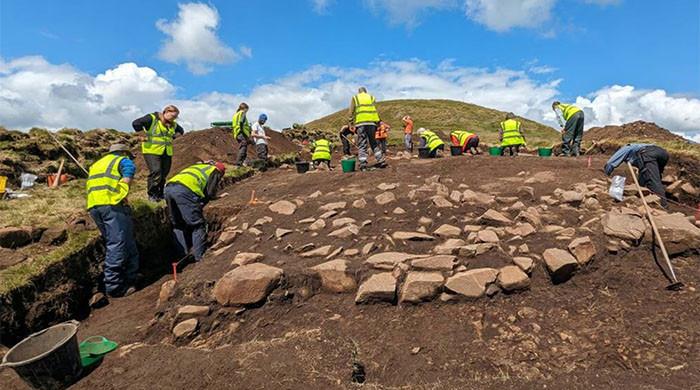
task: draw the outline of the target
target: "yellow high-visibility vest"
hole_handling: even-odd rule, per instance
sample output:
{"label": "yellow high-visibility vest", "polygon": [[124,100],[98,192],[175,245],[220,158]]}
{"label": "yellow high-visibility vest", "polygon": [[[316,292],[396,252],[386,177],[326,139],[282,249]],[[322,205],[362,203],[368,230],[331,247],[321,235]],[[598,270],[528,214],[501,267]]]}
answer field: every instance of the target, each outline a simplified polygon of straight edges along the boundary
{"label": "yellow high-visibility vest", "polygon": [[525,143],[520,130],[521,123],[513,119],[509,119],[500,123],[501,128],[503,131],[503,137],[502,141],[501,146],[524,145]]}
{"label": "yellow high-visibility vest", "polygon": [[147,139],[141,145],[143,154],[163,155],[164,151],[169,156],[173,156],[173,140],[177,123],[174,121],[171,127],[165,126],[155,114],[150,114],[152,121],[150,128],[146,131]]}
{"label": "yellow high-visibility vest", "polygon": [[353,97],[354,105],[354,122],[355,124],[371,122],[379,122],[380,120],[375,104],[375,98],[371,95],[367,93],[359,93]]}
{"label": "yellow high-visibility vest", "polygon": [[208,164],[200,164],[202,163],[192,165],[184,169],[167,181],[170,183],[178,183],[186,187],[201,198],[205,198],[204,191],[205,191],[208,179],[211,174],[216,168],[215,166]]}
{"label": "yellow high-visibility vest", "polygon": [[331,160],[331,144],[329,140],[323,139],[315,140],[312,145],[314,149],[312,156],[312,160]]}
{"label": "yellow high-visibility vest", "polygon": [[234,114],[232,119],[233,137],[237,138],[240,133],[243,132],[244,137],[249,138],[251,133],[251,127],[247,119],[245,111],[241,110]]}
{"label": "yellow high-visibility vest", "polygon": [[455,137],[458,141],[458,146],[462,146],[466,145],[467,142],[470,137],[474,135],[474,133],[466,132],[468,131],[459,130],[455,130],[451,132],[451,136]]}
{"label": "yellow high-visibility vest", "polygon": [[564,120],[568,121],[574,114],[582,110],[576,106],[572,104],[561,104],[560,102],[559,106],[562,112],[562,114],[564,118]]}
{"label": "yellow high-visibility vest", "polygon": [[119,171],[119,163],[126,157],[113,154],[108,154],[93,164],[89,170],[89,176],[86,182],[87,200],[87,210],[97,206],[110,205],[118,205],[128,194],[129,190],[129,186],[126,182],[121,181],[122,177]]}
{"label": "yellow high-visibility vest", "polygon": [[444,145],[444,143],[437,134],[429,130],[425,130],[420,136],[426,140],[426,147],[432,152],[442,145]]}

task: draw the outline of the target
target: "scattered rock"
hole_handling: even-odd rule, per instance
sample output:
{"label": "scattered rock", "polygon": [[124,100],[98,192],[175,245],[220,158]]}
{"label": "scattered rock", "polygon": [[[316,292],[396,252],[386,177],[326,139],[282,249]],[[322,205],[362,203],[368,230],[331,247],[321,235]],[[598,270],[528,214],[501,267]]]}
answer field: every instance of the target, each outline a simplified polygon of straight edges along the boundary
{"label": "scattered rock", "polygon": [[263,232],[256,228],[252,227],[248,229],[247,232],[255,236],[259,236],[263,234]]}
{"label": "scattered rock", "polygon": [[375,248],[375,244],[374,242],[370,242],[370,243],[365,244],[362,249],[361,252],[362,255],[365,256],[372,252]]}
{"label": "scattered rock", "polygon": [[522,244],[518,247],[518,251],[521,253],[529,253],[529,248],[527,244]]}
{"label": "scattered rock", "polygon": [[244,265],[226,273],[222,278],[217,281],[214,287],[213,294],[218,303],[225,306],[234,305],[245,305],[258,303],[267,297],[272,290],[278,285],[284,273],[282,269],[259,263]]}
{"label": "scattered rock", "polygon": [[563,202],[573,205],[579,205],[584,199],[584,195],[581,193],[577,191],[564,191],[561,196]]}
{"label": "scattered rock", "polygon": [[489,209],[476,220],[481,224],[493,226],[505,226],[509,225],[513,222],[501,213],[493,209]]}
{"label": "scattered rock", "polygon": [[454,205],[442,196],[435,196],[431,198],[434,205],[439,208],[450,208]]}
{"label": "scattered rock", "polygon": [[639,214],[630,211],[627,209],[615,208],[605,214],[601,220],[605,234],[612,237],[620,238],[626,240],[639,241],[643,236],[646,229],[645,223]]}
{"label": "scattered rock", "polygon": [[447,279],[445,286],[449,291],[471,298],[479,298],[485,294],[487,285],[496,281],[498,273],[498,271],[492,268],[478,268],[458,273]]}
{"label": "scattered rock", "polygon": [[416,271],[408,273],[402,288],[400,299],[400,302],[418,303],[432,300],[437,296],[444,281],[444,278],[440,272],[414,272]]}
{"label": "scattered rock", "polygon": [[402,215],[406,213],[406,212],[403,208],[397,207],[393,210],[393,212],[391,213],[398,215]]}
{"label": "scattered rock", "polygon": [[524,181],[525,184],[546,183],[552,181],[556,181],[557,178],[554,172],[548,171],[541,171],[534,174],[529,178]]}
{"label": "scattered rock", "polygon": [[420,241],[430,241],[435,240],[433,236],[418,232],[397,231],[392,234],[392,238],[397,240]]}
{"label": "scattered rock", "polygon": [[456,203],[460,203],[461,202],[462,194],[460,191],[453,190],[450,194],[449,199]]}
{"label": "scattered rock", "polygon": [[317,198],[323,195],[323,193],[322,192],[317,190],[318,191],[316,191],[308,196],[308,198],[313,199]]}
{"label": "scattered rock", "polygon": [[419,259],[415,259],[411,261],[411,267],[415,269],[423,270],[446,271],[451,271],[457,265],[458,261],[457,257],[452,255],[440,255]]}
{"label": "scattered rock", "polygon": [[355,208],[364,209],[367,205],[366,199],[362,198],[361,199],[355,200],[352,205]]}
{"label": "scattered rock", "polygon": [[193,318],[181,322],[176,325],[173,329],[173,334],[176,339],[185,338],[189,337],[195,333],[197,329],[199,324],[197,318]]}
{"label": "scattered rock", "polygon": [[551,248],[544,251],[543,257],[553,283],[557,284],[565,282],[572,277],[578,267],[578,262],[573,256],[566,251],[556,248]]}
{"label": "scattered rock", "polygon": [[359,228],[357,225],[351,224],[350,225],[343,227],[332,232],[327,235],[330,237],[347,238],[358,235],[359,233]]}
{"label": "scattered rock", "polygon": [[531,224],[526,222],[527,223],[522,223],[517,225],[514,227],[510,227],[506,228],[506,230],[509,234],[521,236],[522,237],[526,237],[536,232],[536,230]]}
{"label": "scattered rock", "polygon": [[699,190],[690,183],[685,183],[680,186],[681,190],[687,194],[696,197],[700,195],[700,190]]}
{"label": "scattered rock", "polygon": [[520,212],[516,218],[516,220],[521,220],[529,222],[532,225],[536,227],[542,226],[542,221],[541,216],[539,212],[535,207],[529,207],[525,210]]}
{"label": "scattered rock", "polygon": [[534,188],[529,186],[521,186],[516,189],[516,190],[518,194],[521,199],[531,200],[535,200]]}
{"label": "scattered rock", "polygon": [[453,255],[458,253],[461,247],[462,247],[466,244],[464,240],[460,239],[456,239],[452,238],[454,239],[449,239],[445,242],[441,244],[434,247],[432,252],[439,255]]}
{"label": "scattered rock", "polygon": [[488,243],[498,243],[500,240],[498,236],[494,231],[490,230],[482,230],[477,233],[477,240],[481,242]]}
{"label": "scattered rock", "polygon": [[[97,309],[105,306],[110,303],[109,302],[106,296],[106,295],[101,292],[97,292],[90,298],[89,303],[90,308]],[[161,304],[159,303],[156,305],[158,306]]]}
{"label": "scattered rock", "polygon": [[322,257],[327,256],[331,253],[332,247],[331,245],[327,245],[319,248],[310,250],[302,253],[298,256],[306,258],[313,257]]}
{"label": "scattered rock", "polygon": [[433,223],[433,219],[423,216],[419,218],[418,222],[420,225],[427,226],[431,225]]}
{"label": "scattered rock", "polygon": [[393,269],[397,264],[402,263],[408,260],[429,257],[428,255],[420,255],[397,252],[385,252],[381,253],[378,253],[369,257],[365,262],[368,266],[381,269]]}
{"label": "scattered rock", "polygon": [[310,268],[319,275],[324,290],[336,293],[341,293],[355,291],[357,285],[355,280],[348,271],[350,263],[349,261],[343,259],[339,259],[326,262]]}
{"label": "scattered rock", "polygon": [[326,223],[324,219],[318,219],[309,226],[309,230],[314,231],[318,231],[323,229],[326,227]]}
{"label": "scattered rock", "polygon": [[341,202],[335,202],[326,204],[320,207],[319,208],[320,211],[336,211],[340,209],[344,209],[347,205],[347,202],[343,201],[339,201]]}
{"label": "scattered rock", "polygon": [[252,225],[257,227],[262,226],[273,221],[272,217],[266,216],[256,220],[256,222]]}
{"label": "scattered rock", "polygon": [[196,317],[203,317],[209,315],[210,311],[210,307],[201,305],[186,305],[179,308],[175,317],[176,321],[180,321],[191,318]]}
{"label": "scattered rock", "polygon": [[338,213],[339,212],[335,210],[331,210],[324,213],[319,216],[319,219],[328,219],[333,217],[337,215]]}
{"label": "scattered rock", "polygon": [[382,183],[378,185],[377,188],[382,191],[389,191],[398,188],[398,183]]}
{"label": "scattered rock", "polygon": [[569,251],[573,254],[580,265],[585,265],[595,256],[596,252],[596,248],[590,237],[587,236],[574,239],[568,246]]}
{"label": "scattered rock", "polygon": [[297,208],[296,204],[286,200],[281,200],[270,205],[269,210],[276,213],[284,215],[291,215],[295,212]]}
{"label": "scattered rock", "polygon": [[461,229],[455,226],[447,224],[443,224],[433,232],[436,235],[442,237],[455,237],[459,236],[462,232]]}
{"label": "scattered rock", "polygon": [[680,213],[675,213],[671,214],[665,214],[653,217],[669,255],[675,255],[690,252],[700,252],[700,228],[690,223],[686,217]]}
{"label": "scattered rock", "polygon": [[298,221],[297,223],[302,224],[310,224],[316,221],[316,219],[312,217],[308,218],[306,218]]}
{"label": "scattered rock", "polygon": [[375,197],[375,200],[378,205],[384,205],[392,202],[396,200],[396,196],[391,192],[385,192]]}
{"label": "scattered rock", "polygon": [[379,302],[394,302],[396,299],[396,288],[397,281],[390,271],[372,275],[360,285],[355,300],[356,304]]}
{"label": "scattered rock", "polygon": [[339,227],[351,224],[355,224],[356,220],[353,218],[346,217],[344,218],[340,218],[333,220],[332,225],[334,227]]}
{"label": "scattered rock", "polygon": [[501,268],[498,275],[498,285],[504,290],[510,292],[529,288],[530,284],[530,279],[526,273],[517,265],[510,265]]}
{"label": "scattered rock", "polygon": [[281,228],[277,228],[275,231],[275,237],[278,239],[282,238],[282,237],[293,232],[293,230]]}
{"label": "scattered rock", "polygon": [[171,299],[175,295],[176,291],[176,282],[173,280],[168,280],[162,284],[156,306],[159,307]]}
{"label": "scattered rock", "polygon": [[518,201],[511,205],[509,209],[515,211],[521,211],[525,209],[526,208],[525,204],[520,201]]}
{"label": "scattered rock", "polygon": [[530,274],[532,271],[534,267],[534,262],[531,258],[527,257],[514,257],[513,260],[514,264],[516,264],[520,269],[528,274]]}
{"label": "scattered rock", "polygon": [[265,256],[261,253],[245,252],[237,254],[231,264],[234,265],[241,266],[257,262],[263,259]]}
{"label": "scattered rock", "polygon": [[343,255],[348,256],[355,256],[359,255],[360,251],[359,249],[351,248],[343,251]]}
{"label": "scattered rock", "polygon": [[66,241],[68,236],[66,227],[62,226],[58,227],[51,227],[44,231],[40,238],[39,242],[45,245],[50,245],[57,246],[62,244]]}
{"label": "scattered rock", "polygon": [[26,227],[5,227],[0,229],[0,247],[6,248],[13,249],[25,246],[32,242],[31,229]]}
{"label": "scattered rock", "polygon": [[482,193],[478,193],[468,189],[463,192],[462,197],[462,202],[469,203],[475,203],[479,204],[488,205],[495,203],[495,197],[491,195]]}

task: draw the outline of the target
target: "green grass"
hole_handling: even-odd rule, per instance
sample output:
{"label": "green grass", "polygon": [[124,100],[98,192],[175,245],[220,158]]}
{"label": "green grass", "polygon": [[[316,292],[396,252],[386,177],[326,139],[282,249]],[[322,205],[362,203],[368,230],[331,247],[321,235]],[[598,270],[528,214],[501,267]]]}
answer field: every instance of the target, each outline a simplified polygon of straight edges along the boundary
{"label": "green grass", "polygon": [[85,232],[70,233],[66,242],[61,246],[51,250],[46,254],[40,255],[4,270],[0,271],[0,296],[31,281],[32,277],[41,273],[53,264],[59,262],[68,257],[85,248],[91,241],[99,236],[99,231],[83,231]]}
{"label": "green grass", "polygon": [[[414,120],[414,131],[421,127],[433,130],[441,131],[448,136],[451,130],[465,130],[477,133],[483,143],[494,144],[498,142],[498,131],[506,113],[496,110],[458,101],[444,100],[390,100],[377,103],[377,108],[382,119],[391,125],[390,143],[400,142],[403,126],[401,118],[406,115],[410,115]],[[550,127],[525,118],[518,118],[522,123],[522,128],[529,146],[549,146],[560,141],[560,133],[554,129]],[[335,133],[347,122],[348,118],[347,108],[306,124],[307,129],[320,129]]]}

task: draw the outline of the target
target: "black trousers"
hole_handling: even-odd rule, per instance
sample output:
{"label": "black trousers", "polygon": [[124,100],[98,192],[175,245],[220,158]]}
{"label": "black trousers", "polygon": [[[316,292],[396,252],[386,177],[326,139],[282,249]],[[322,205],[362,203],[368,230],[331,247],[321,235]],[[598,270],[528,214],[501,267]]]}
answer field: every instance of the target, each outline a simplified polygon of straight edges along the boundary
{"label": "black trousers", "polygon": [[643,148],[638,153],[640,166],[637,166],[639,173],[638,179],[641,185],[646,187],[652,192],[661,198],[661,204],[663,208],[667,207],[667,201],[665,195],[665,188],[661,180],[664,170],[669,158],[667,151],[662,148],[655,145],[651,145]]}
{"label": "black trousers", "polygon": [[246,159],[247,155],[247,150],[249,142],[249,139],[242,134],[238,134],[236,139],[239,144],[238,152],[236,164],[239,167],[243,165]]}
{"label": "black trousers", "polygon": [[349,128],[345,128],[340,131],[339,136],[340,139],[342,144],[343,150],[343,154],[346,155],[351,155],[351,145],[348,139],[350,136],[354,134]]}
{"label": "black trousers", "polygon": [[147,181],[147,193],[150,198],[163,199],[163,191],[166,179],[171,169],[172,157],[165,153],[161,155],[143,154],[147,166],[149,170]]}

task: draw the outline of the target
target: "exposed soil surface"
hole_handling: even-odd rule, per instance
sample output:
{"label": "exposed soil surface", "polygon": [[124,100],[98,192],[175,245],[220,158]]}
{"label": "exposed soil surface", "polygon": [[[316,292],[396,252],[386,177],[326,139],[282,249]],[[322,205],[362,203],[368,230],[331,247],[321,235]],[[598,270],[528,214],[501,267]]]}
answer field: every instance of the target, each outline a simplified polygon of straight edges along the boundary
{"label": "exposed soil surface", "polygon": [[[476,219],[489,208],[502,211],[510,219],[518,214],[512,208],[514,196],[526,206],[542,206],[541,196],[554,196],[555,189],[569,190],[578,185],[607,188],[607,181],[600,169],[607,157],[593,155],[591,168],[587,168],[587,157],[567,159],[559,158],[467,156],[432,160],[390,160],[390,168],[363,173],[317,172],[300,175],[290,169],[271,170],[224,189],[229,195],[209,205],[207,212],[217,229],[242,229],[231,247],[216,255],[209,253],[201,263],[187,266],[179,276],[176,297],[156,309],[161,283],[171,279],[170,275],[136,293],[94,311],[81,325],[79,339],[100,334],[118,342],[122,347],[105,358],[103,363],[73,387],[79,389],[229,388],[242,389],[324,389],[357,387],[350,382],[353,362],[365,367],[367,388],[444,389],[489,388],[603,388],[684,389],[697,388],[700,378],[700,298],[696,290],[700,277],[700,257],[694,253],[674,257],[674,266],[687,287],[678,293],[664,290],[668,283],[651,255],[649,234],[637,245],[613,254],[605,250],[609,240],[599,222],[582,225],[615,206],[606,194],[598,196],[600,208],[551,204],[542,215],[543,224],[575,229],[574,237],[589,236],[597,248],[595,259],[564,283],[553,285],[540,256],[546,248],[566,248],[571,240],[539,229],[535,234],[509,242],[513,235],[505,235],[497,248],[475,257],[459,256],[458,263],[467,269],[504,266],[515,253],[535,259],[530,288],[518,293],[498,293],[494,297],[443,302],[439,299],[418,305],[390,304],[355,305],[355,293],[333,294],[323,292],[308,268],[327,261],[324,257],[301,258],[298,251],[307,244],[358,249],[373,241],[377,247],[372,253],[391,251],[426,254],[445,239],[418,242],[388,239],[394,231],[419,231],[419,217],[434,219],[426,228],[428,235],[444,223],[460,227],[478,224]],[[263,305],[245,308],[223,307],[210,297],[214,283],[233,267],[230,262],[238,252],[258,252],[265,255],[261,262],[284,269],[285,277]],[[468,189],[498,197],[491,206],[454,202],[453,208],[438,208],[419,188],[436,179],[451,191]],[[209,305],[212,313],[200,319],[199,330],[193,337],[175,340],[171,332],[179,305]],[[343,239],[328,237],[333,219],[354,218],[358,226],[369,219],[358,235]],[[320,217],[324,204],[347,201],[316,235],[300,219]],[[340,254],[333,258],[347,258],[358,283],[377,272],[363,263],[368,256]],[[289,217],[269,211],[269,203],[287,199],[299,205]],[[397,183],[394,202],[378,206],[379,184]],[[9,388],[22,388],[14,371],[0,371],[0,381]],[[263,233],[256,236],[247,229],[264,216],[273,220],[256,227]],[[522,195],[517,188],[524,185],[533,187],[534,199]],[[279,239],[274,237],[277,227],[293,231]],[[368,204],[363,210],[351,204],[362,197]],[[511,248],[527,243],[529,254]],[[637,199],[629,197],[628,206],[637,207]],[[253,189],[258,203],[249,205]],[[541,179],[534,183],[524,183],[535,176]],[[408,198],[410,190],[417,190],[413,200]],[[397,206],[406,211],[396,215]]]}
{"label": "exposed soil surface", "polygon": [[610,125],[602,127],[594,127],[585,132],[584,138],[589,141],[601,141],[607,139],[614,139],[635,138],[641,140],[653,140],[657,142],[662,141],[680,141],[687,142],[687,140],[653,123],[642,121],[633,122],[621,125]]}

